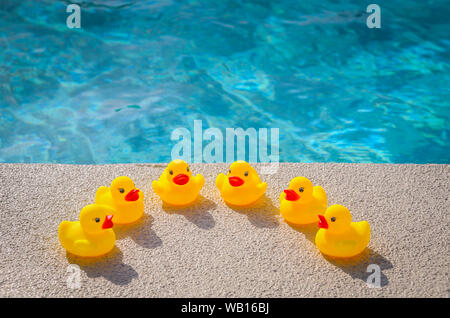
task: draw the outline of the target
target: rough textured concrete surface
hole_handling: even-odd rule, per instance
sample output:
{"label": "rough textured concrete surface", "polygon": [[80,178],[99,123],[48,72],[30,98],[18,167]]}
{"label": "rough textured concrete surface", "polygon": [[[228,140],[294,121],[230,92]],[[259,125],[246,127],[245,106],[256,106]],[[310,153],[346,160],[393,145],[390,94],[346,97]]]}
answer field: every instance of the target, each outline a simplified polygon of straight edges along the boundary
{"label": "rough textured concrete surface", "polygon": [[[37,297],[89,297],[98,296],[127,297],[443,297],[449,297],[449,188],[450,165],[304,164],[281,164],[277,174],[261,177],[269,183],[266,197],[251,208],[235,210],[224,204],[214,184],[216,174],[227,171],[227,164],[192,164],[193,173],[202,173],[206,180],[201,199],[189,209],[175,209],[164,206],[151,189],[151,181],[160,176],[165,164],[98,165],[0,164],[0,296]],[[322,185],[328,194],[329,204],[343,204],[351,210],[354,221],[367,220],[372,228],[371,242],[363,254],[349,261],[338,261],[324,257],[313,244],[317,226],[292,227],[280,217],[278,196],[292,178],[299,175],[307,176],[315,185]],[[57,229],[61,220],[76,220],[82,207],[93,202],[96,189],[111,182],[118,175],[129,175],[145,194],[145,218],[133,226],[114,226],[118,239],[114,250],[105,257],[95,260],[81,259],[67,254],[58,242]],[[370,274],[367,270],[368,264],[377,264],[381,270],[381,288],[369,288],[366,282]],[[71,289],[67,282],[73,276],[69,264],[78,264],[81,270],[80,288]]]}

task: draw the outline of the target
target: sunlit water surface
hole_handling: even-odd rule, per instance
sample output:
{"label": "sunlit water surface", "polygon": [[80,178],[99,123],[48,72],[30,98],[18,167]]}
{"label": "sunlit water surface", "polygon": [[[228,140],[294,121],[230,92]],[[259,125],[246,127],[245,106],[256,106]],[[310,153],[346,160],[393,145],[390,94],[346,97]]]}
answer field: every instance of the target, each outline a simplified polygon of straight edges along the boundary
{"label": "sunlit water surface", "polygon": [[449,107],[450,7],[447,1],[379,1],[382,11],[382,29],[368,29],[366,7],[371,1],[174,1],[83,1],[81,29],[68,29],[66,7],[71,1],[0,0],[0,162],[97,163],[141,162],[168,162],[174,143],[169,137],[176,127],[185,127],[192,131],[194,119],[202,120],[204,129],[215,126],[225,132],[226,128],[279,128],[280,159],[284,161],[305,162],[450,163]]}

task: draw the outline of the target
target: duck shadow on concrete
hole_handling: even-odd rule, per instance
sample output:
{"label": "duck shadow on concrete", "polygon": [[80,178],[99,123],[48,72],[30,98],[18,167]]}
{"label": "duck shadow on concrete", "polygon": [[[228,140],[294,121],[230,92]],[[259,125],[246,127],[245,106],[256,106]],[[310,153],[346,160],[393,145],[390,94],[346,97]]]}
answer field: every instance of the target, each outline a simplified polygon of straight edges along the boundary
{"label": "duck shadow on concrete", "polygon": [[148,249],[152,248],[156,248],[162,245],[162,241],[151,228],[153,221],[153,217],[145,213],[142,218],[136,222],[132,224],[126,225],[114,225],[114,230],[116,235],[116,239],[120,240],[126,237],[130,237],[138,245]]}
{"label": "duck shadow on concrete", "polygon": [[[339,268],[344,272],[353,278],[360,279],[365,282],[368,282],[368,277],[374,274],[374,270],[368,266],[373,264],[379,266],[380,270],[380,287],[388,286],[389,282],[387,276],[382,272],[385,270],[394,268],[393,267],[392,263],[387,259],[375,251],[371,248],[367,247],[362,253],[351,258],[346,259],[342,258],[335,258],[322,254],[325,260],[331,264]],[[371,278],[369,283],[375,283]]]}
{"label": "duck shadow on concrete", "polygon": [[66,257],[70,264],[77,264],[83,272],[84,271],[89,278],[103,277],[115,285],[126,285],[130,283],[133,278],[137,278],[139,276],[132,266],[123,263],[123,254],[119,248],[115,247],[107,254],[98,258],[85,258],[79,257],[68,252],[66,252]]}
{"label": "duck shadow on concrete", "polygon": [[190,222],[202,229],[208,230],[213,228],[215,225],[215,221],[212,215],[209,211],[216,208],[216,203],[200,195],[195,202],[189,206],[183,207],[172,206],[165,203],[163,203],[162,209],[169,214],[177,214],[182,215]]}
{"label": "duck shadow on concrete", "polygon": [[315,244],[315,236],[318,230],[319,229],[317,224],[318,222],[310,224],[304,225],[299,225],[290,223],[286,221],[287,224],[292,228],[305,236],[305,238],[314,244]]}
{"label": "duck shadow on concrete", "polygon": [[248,206],[236,206],[226,203],[228,207],[234,211],[247,216],[251,224],[259,228],[275,228],[279,226],[279,221],[277,217],[279,214],[279,210],[273,203],[271,199],[265,195],[254,203]]}
{"label": "duck shadow on concrete", "polygon": [[[373,269],[368,271],[368,265],[375,264],[380,267],[380,287],[386,286],[389,282],[388,278],[384,275],[383,270],[391,269],[393,266],[391,262],[368,246],[362,253],[350,258],[334,258],[328,255],[322,254],[323,258],[331,264],[339,268],[353,278],[357,278],[367,282],[368,277],[373,273]],[[305,225],[297,225],[287,222],[288,225],[295,230],[303,234],[305,238],[315,245],[315,238],[316,234],[319,229],[316,223]]]}

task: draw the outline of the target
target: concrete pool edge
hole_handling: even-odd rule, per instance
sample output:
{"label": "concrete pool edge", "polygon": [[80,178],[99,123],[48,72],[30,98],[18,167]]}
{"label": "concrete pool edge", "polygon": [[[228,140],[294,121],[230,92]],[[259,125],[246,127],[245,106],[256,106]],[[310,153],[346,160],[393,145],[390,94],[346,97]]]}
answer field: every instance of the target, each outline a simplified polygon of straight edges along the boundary
{"label": "concrete pool edge", "polygon": [[[446,240],[449,222],[448,209],[450,165],[430,164],[281,163],[278,175],[260,177],[268,180],[267,201],[258,205],[256,211],[234,211],[222,203],[213,184],[215,175],[226,170],[227,164],[191,164],[194,173],[203,173],[206,180],[202,203],[184,211],[173,211],[163,207],[151,189],[151,180],[157,178],[166,164],[143,164],[89,165],[54,164],[0,164],[0,178],[5,186],[0,189],[1,231],[0,296],[67,296],[208,297],[317,297],[321,296],[364,297],[448,297],[448,244]],[[119,174],[129,175],[145,193],[147,219],[139,228],[119,229],[118,252],[95,264],[79,262],[67,256],[59,245],[54,231],[62,219],[74,220],[83,206],[92,202],[96,187],[107,184]],[[323,258],[312,243],[315,229],[309,228],[293,228],[286,224],[277,213],[279,192],[297,175],[303,175],[326,188],[330,204],[339,203],[349,207],[355,221],[365,219],[371,223],[373,232],[368,254],[356,264],[340,264]],[[82,270],[82,288],[74,290],[66,287],[67,265],[78,262]],[[382,288],[367,288],[367,264],[379,263],[382,273]]]}

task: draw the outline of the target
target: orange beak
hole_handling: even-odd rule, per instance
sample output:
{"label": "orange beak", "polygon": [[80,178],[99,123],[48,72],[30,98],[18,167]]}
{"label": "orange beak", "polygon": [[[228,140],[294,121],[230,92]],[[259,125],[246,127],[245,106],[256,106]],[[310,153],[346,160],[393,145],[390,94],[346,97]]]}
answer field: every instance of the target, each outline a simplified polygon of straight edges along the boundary
{"label": "orange beak", "polygon": [[104,222],[103,221],[102,229],[108,229],[113,227],[113,223],[112,221],[113,215],[107,215]]}

